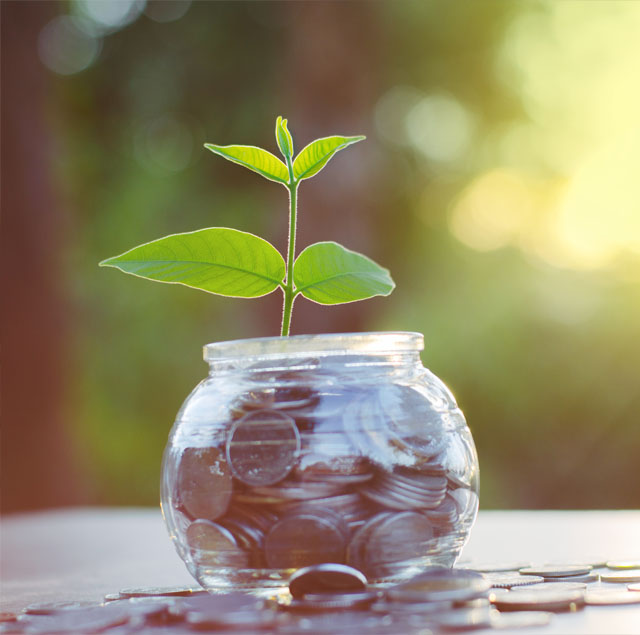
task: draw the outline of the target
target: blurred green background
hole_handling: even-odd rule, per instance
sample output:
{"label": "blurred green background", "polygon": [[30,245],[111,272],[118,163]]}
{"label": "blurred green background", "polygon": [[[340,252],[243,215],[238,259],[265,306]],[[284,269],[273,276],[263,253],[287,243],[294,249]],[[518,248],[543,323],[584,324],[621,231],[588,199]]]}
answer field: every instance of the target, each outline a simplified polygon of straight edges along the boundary
{"label": "blurred green background", "polygon": [[[17,35],[3,42],[4,56],[17,50],[15,77],[24,92],[4,90],[5,129],[16,129],[35,103],[37,120],[15,143],[28,152],[12,169],[31,172],[25,182],[47,194],[38,204],[52,233],[32,249],[51,250],[45,287],[55,291],[59,330],[22,332],[13,373],[10,342],[4,372],[13,376],[21,399],[12,411],[12,390],[7,389],[4,427],[4,508],[8,510],[72,503],[156,505],[161,453],[178,406],[206,372],[200,349],[206,342],[279,334],[280,294],[257,300],[234,300],[148,282],[97,267],[98,261],[164,234],[225,225],[260,235],[286,249],[287,202],[285,190],[204,150],[203,142],[255,144],[276,152],[273,128],[277,114],[287,117],[298,150],[314,138],[334,134],[367,134],[368,140],[336,156],[320,175],[300,187],[298,249],[318,240],[336,240],[390,268],[398,287],[390,297],[334,308],[297,301],[291,333],[411,329],[426,334],[425,364],[451,387],[472,429],[481,464],[481,506],[485,508],[634,508],[640,501],[640,88],[638,77],[640,4],[614,1],[574,2],[200,2],[157,0],[75,0],[66,2],[3,2],[3,27]],[[46,447],[38,427],[48,424],[27,411],[54,375],[63,379],[44,407],[61,413],[51,434],[64,448]],[[58,344],[48,367],[39,367],[37,354],[53,340]],[[26,214],[19,199],[4,215]],[[45,307],[37,324],[51,324]]]}

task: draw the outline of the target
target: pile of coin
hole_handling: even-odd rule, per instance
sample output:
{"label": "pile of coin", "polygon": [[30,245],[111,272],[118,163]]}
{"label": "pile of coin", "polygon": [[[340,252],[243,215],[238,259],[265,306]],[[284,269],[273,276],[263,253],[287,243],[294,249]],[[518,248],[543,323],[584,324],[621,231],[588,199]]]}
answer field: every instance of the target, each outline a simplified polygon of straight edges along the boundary
{"label": "pile of coin", "polygon": [[451,565],[461,548],[477,510],[477,462],[470,434],[459,411],[443,390],[428,395],[406,385],[376,384],[346,388],[323,376],[287,371],[268,375],[269,383],[243,391],[230,406],[224,434],[198,439],[198,446],[187,446],[174,454],[174,482],[170,506],[178,536],[191,570],[290,570],[325,562],[350,564],[364,572],[373,580],[401,579],[425,564]]}
{"label": "pile of coin", "polygon": [[[461,632],[479,628],[513,631],[518,628],[547,625],[555,613],[578,611],[585,606],[640,605],[640,590],[635,583],[620,582],[623,572],[627,579],[640,579],[638,569],[600,569],[599,579],[611,578],[617,582],[547,582],[563,576],[572,566],[546,565],[534,568],[548,578],[519,572],[522,563],[475,564],[483,573],[471,569],[430,567],[408,580],[392,585],[371,585],[362,571],[341,563],[323,563],[299,569],[289,579],[289,595],[266,598],[236,591],[212,595],[200,588],[183,587],[122,589],[119,593],[109,594],[102,603],[61,602],[31,605],[18,615],[0,614],[0,633],[79,633],[110,632],[122,634],[143,632],[160,635],[177,634],[185,631],[299,633],[340,633],[394,635],[398,633]],[[506,575],[514,578],[509,588],[494,585],[493,579],[506,580]],[[518,585],[518,578],[534,580],[526,586]]]}

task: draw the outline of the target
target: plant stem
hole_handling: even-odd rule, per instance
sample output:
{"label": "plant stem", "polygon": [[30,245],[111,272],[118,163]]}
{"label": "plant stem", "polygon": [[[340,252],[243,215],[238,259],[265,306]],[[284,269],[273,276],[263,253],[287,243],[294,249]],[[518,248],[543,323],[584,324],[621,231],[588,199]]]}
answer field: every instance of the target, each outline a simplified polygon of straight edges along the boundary
{"label": "plant stem", "polygon": [[288,186],[290,207],[289,224],[288,250],[287,257],[287,272],[286,283],[283,288],[284,293],[283,312],[281,336],[289,336],[292,309],[295,296],[293,277],[293,267],[295,256],[296,222],[297,220],[297,189],[298,185],[295,181],[292,164],[290,159],[287,160],[290,177],[290,181]]}

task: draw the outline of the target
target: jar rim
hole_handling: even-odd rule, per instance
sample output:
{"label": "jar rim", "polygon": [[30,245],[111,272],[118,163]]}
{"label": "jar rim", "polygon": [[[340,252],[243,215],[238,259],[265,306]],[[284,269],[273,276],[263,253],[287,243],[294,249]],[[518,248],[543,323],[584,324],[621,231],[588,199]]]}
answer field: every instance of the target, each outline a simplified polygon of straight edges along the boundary
{"label": "jar rim", "polygon": [[282,336],[243,339],[209,343],[203,347],[204,361],[209,362],[253,356],[268,357],[277,357],[294,355],[325,354],[338,355],[342,354],[363,353],[377,354],[422,351],[424,347],[424,337],[421,333],[405,331],[385,331],[380,332],[340,333]]}

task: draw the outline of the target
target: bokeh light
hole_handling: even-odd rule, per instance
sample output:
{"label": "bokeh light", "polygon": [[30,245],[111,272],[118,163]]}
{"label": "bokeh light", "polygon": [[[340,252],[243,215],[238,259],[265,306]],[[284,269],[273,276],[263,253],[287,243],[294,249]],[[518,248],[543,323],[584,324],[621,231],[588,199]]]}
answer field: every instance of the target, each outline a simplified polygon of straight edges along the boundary
{"label": "bokeh light", "polygon": [[60,75],[72,75],[87,69],[96,59],[101,49],[101,40],[92,34],[88,21],[75,16],[61,15],[54,18],[41,30],[38,40],[38,51],[41,61],[51,70]]}

